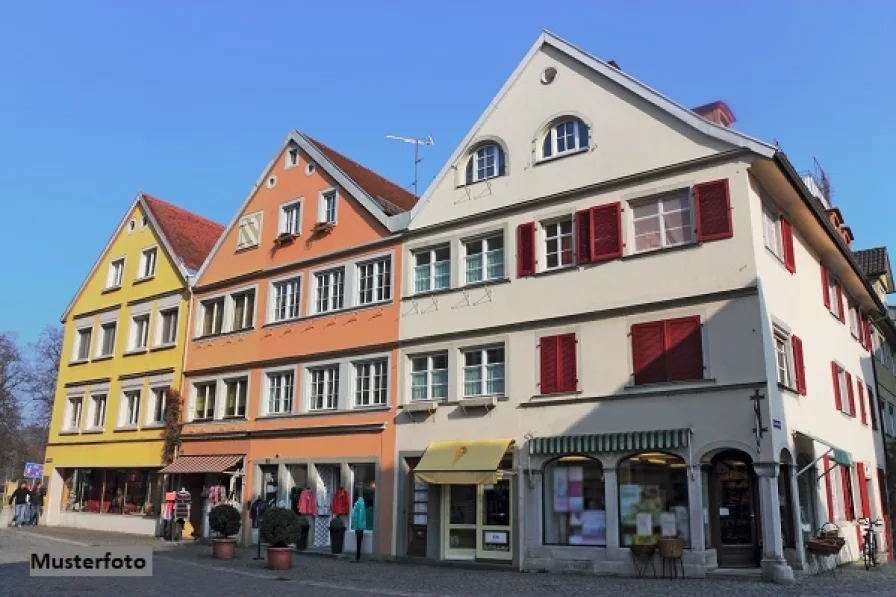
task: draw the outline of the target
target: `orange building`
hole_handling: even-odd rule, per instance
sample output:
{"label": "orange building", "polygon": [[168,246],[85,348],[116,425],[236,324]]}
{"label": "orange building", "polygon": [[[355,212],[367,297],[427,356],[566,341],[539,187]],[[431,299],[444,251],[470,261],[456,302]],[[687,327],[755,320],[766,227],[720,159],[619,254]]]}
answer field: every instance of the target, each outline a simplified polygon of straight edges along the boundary
{"label": "orange building", "polygon": [[301,493],[308,489],[316,504],[308,548],[327,548],[332,499],[339,488],[347,490],[351,505],[363,496],[368,512],[363,548],[367,553],[390,554],[391,547],[395,441],[395,415],[401,260],[400,241],[396,232],[404,228],[415,196],[339,153],[301,133],[292,132],[258,180],[197,275],[192,306],[184,385],[184,426],[179,457],[165,470],[194,495],[193,527],[207,537],[206,512],[220,496],[220,485],[244,510],[243,541],[254,541],[247,506],[257,498],[296,509]]}

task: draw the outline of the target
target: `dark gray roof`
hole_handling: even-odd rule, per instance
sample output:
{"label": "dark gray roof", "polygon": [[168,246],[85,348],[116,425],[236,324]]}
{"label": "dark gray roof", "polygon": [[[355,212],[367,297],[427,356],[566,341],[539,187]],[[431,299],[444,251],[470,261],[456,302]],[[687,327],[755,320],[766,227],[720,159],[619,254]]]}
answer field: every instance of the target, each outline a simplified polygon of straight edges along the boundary
{"label": "dark gray roof", "polygon": [[865,275],[870,277],[874,276],[887,275],[890,273],[887,251],[886,247],[878,247],[853,252],[856,259],[862,271]]}

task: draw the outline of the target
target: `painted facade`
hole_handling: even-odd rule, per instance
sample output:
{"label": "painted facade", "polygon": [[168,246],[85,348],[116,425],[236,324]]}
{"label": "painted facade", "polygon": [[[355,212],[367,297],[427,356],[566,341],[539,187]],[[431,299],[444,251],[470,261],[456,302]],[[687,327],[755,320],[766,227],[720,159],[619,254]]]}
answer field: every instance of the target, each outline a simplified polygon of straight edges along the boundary
{"label": "painted facade", "polygon": [[[205,487],[235,479],[229,486],[233,500],[244,506],[257,499],[296,510],[300,492],[311,489],[317,505],[309,541],[310,548],[327,548],[331,504],[337,488],[346,489],[352,502],[363,496],[370,512],[363,550],[384,555],[391,551],[394,426],[401,256],[396,219],[413,205],[415,197],[330,148],[302,134],[290,134],[241,207],[198,276],[194,294],[185,377],[185,423],[180,458],[184,468],[183,485],[196,495]],[[231,471],[209,470],[201,456],[238,455],[242,461]],[[256,540],[246,517],[243,541]],[[207,535],[202,518],[193,521]]]}
{"label": "painted facade", "polygon": [[[820,261],[842,290],[830,290],[860,308],[860,322],[884,309],[850,256],[843,236],[778,149],[729,129],[734,117],[723,103],[689,111],[611,66],[546,33],[541,37],[456,150],[412,212],[405,243],[398,390],[395,554],[432,558],[505,560],[520,568],[633,574],[637,567],[634,547],[670,534],[683,538],[685,573],[700,576],[718,567],[761,567],[766,579],[788,580],[796,569],[811,571],[823,564],[803,548],[826,520],[826,483],[843,469],[853,480],[854,503],[880,513],[875,472],[881,461],[855,380],[874,380],[869,351],[823,303]],[[847,541],[844,560],[859,556],[854,511],[847,515],[844,497],[829,508]],[[832,360],[853,380],[835,409]],[[505,440],[485,461],[483,439]],[[858,462],[871,478],[860,491]],[[823,467],[837,453],[845,466]],[[437,454],[454,449],[454,460]]]}
{"label": "painted facade", "polygon": [[[44,470],[49,479],[47,524],[153,534],[156,530],[161,494],[162,439],[161,430],[167,389],[179,387],[184,354],[189,302],[188,280],[201,263],[222,230],[220,226],[143,193],[137,197],[62,318],[64,329],[62,355]],[[182,229],[189,228],[190,240],[182,237]]]}

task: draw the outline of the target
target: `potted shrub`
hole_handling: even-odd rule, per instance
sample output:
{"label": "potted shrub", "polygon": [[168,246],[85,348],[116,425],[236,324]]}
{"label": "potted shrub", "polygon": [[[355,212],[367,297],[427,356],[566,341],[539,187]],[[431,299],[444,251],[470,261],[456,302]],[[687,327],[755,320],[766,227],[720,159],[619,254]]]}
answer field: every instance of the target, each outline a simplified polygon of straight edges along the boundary
{"label": "potted shrub", "polygon": [[263,541],[268,544],[267,554],[268,568],[275,570],[285,570],[291,567],[293,550],[288,546],[297,542],[300,535],[299,517],[289,509],[280,507],[273,507],[264,514],[260,529],[260,534]]}
{"label": "potted shrub", "polygon": [[221,537],[212,539],[213,550],[213,554],[216,559],[232,559],[236,540],[231,537],[239,532],[241,525],[241,514],[235,507],[229,504],[219,504],[212,509],[209,515],[209,526],[212,531]]}
{"label": "potted shrub", "polygon": [[341,517],[337,516],[332,518],[329,525],[331,549],[333,554],[341,554],[343,550],[346,528],[344,520]]}
{"label": "potted shrub", "polygon": [[299,516],[299,525],[300,533],[296,545],[297,550],[303,551],[307,549],[310,529],[312,522],[310,517],[306,515]]}

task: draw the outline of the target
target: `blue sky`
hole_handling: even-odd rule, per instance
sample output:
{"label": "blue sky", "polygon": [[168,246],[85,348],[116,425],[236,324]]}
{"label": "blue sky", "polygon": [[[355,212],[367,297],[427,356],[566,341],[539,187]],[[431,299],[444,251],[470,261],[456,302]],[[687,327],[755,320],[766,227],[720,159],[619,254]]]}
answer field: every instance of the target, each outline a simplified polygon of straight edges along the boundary
{"label": "blue sky", "polygon": [[413,182],[412,148],[384,135],[435,136],[436,146],[426,150],[420,178],[425,187],[544,27],[605,60],[615,59],[626,72],[688,106],[724,99],[738,116],[737,128],[767,141],[778,140],[798,169],[805,169],[816,156],[834,181],[835,197],[861,248],[890,244],[893,212],[888,173],[895,162],[892,57],[896,56],[895,5],[876,1],[855,12],[832,2],[750,2],[735,10],[719,2],[359,2],[183,2],[119,3],[85,0],[75,3],[6,3],[0,23],[0,198],[8,239],[0,261],[4,290],[0,303],[0,330],[16,331],[22,340],[32,341],[43,326],[57,321],[137,192],[141,189],[225,224],[289,129],[303,129],[397,182]]}

